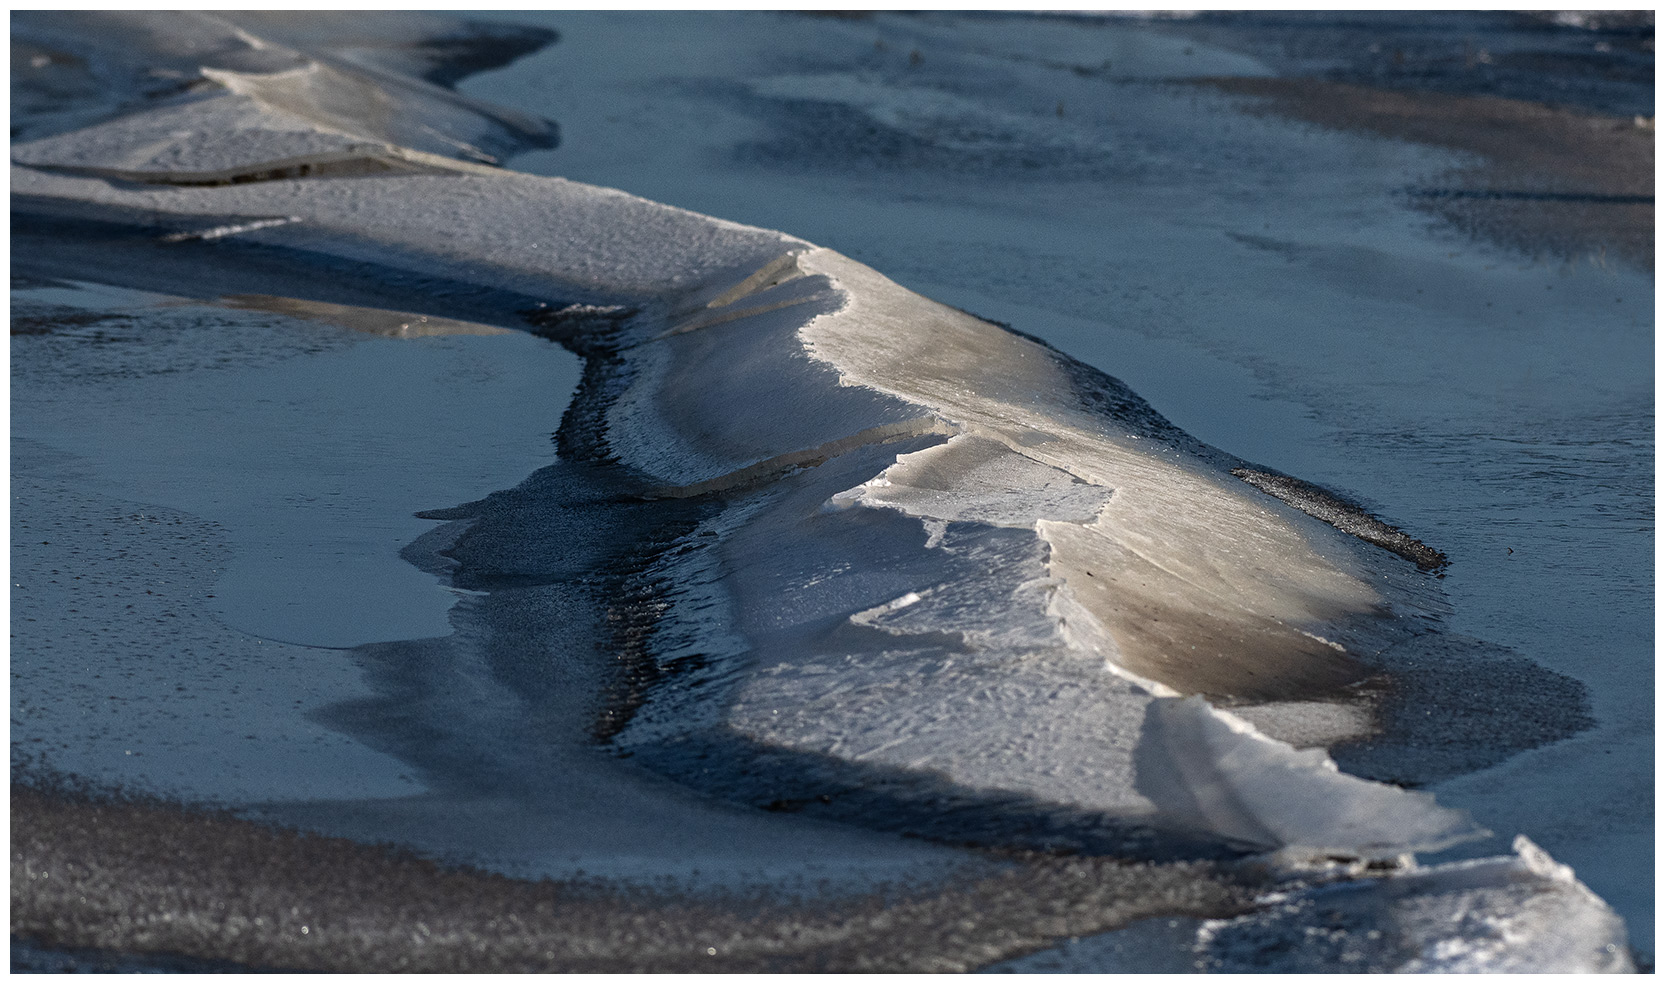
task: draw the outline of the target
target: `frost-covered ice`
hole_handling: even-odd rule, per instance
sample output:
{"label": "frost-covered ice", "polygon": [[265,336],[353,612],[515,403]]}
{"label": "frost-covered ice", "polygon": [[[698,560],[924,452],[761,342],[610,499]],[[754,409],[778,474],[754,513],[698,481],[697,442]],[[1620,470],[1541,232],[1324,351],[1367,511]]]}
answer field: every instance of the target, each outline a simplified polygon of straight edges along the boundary
{"label": "frost-covered ice", "polygon": [[[111,106],[103,118],[14,145],[13,201],[33,216],[126,223],[168,237],[239,242],[456,282],[543,301],[538,327],[591,360],[577,412],[608,460],[628,470],[651,502],[696,501],[703,513],[649,567],[664,585],[644,658],[662,669],[609,740],[648,766],[703,790],[759,805],[773,770],[848,784],[880,783],[894,809],[928,809],[944,797],[974,810],[1017,801],[1038,812],[1109,820],[1128,838],[1191,838],[1258,856],[1295,881],[1254,915],[1204,926],[1197,945],[1225,970],[1255,963],[1247,954],[1321,931],[1318,912],[1337,899],[1372,948],[1384,933],[1401,949],[1368,962],[1410,969],[1598,969],[1624,966],[1624,925],[1565,869],[1526,845],[1516,857],[1418,869],[1408,856],[1484,835],[1468,817],[1422,794],[1342,774],[1322,748],[1295,748],[1376,730],[1369,679],[1401,671],[1393,653],[1437,635],[1438,590],[1407,563],[1234,474],[1248,463],[1181,433],[1121,384],[1032,339],[917,294],[837,251],[583,183],[484,169],[481,143],[546,139],[540,125],[306,46],[262,39],[253,26],[191,15],[181,36],[158,14],[137,21],[153,40],[115,58],[129,67],[195,65],[201,80],[186,94],[150,107]],[[109,29],[96,19],[23,21],[39,42],[72,46]],[[953,116],[954,105],[888,105],[857,86],[836,96],[873,114]],[[724,777],[689,763],[715,749],[728,760]],[[671,671],[675,657],[697,652],[701,668],[688,678]],[[761,94],[777,97],[814,81],[781,77]],[[1336,864],[1357,865],[1359,876],[1313,880]]]}
{"label": "frost-covered ice", "polygon": [[1211,921],[1199,928],[1195,951],[1200,969],[1227,972],[1320,972],[1337,970],[1410,973],[1544,973],[1551,967],[1570,966],[1586,972],[1624,972],[1632,969],[1624,949],[1622,924],[1574,876],[1523,836],[1514,841],[1514,856],[1454,863],[1424,870],[1413,869],[1379,881],[1348,881],[1269,896],[1264,910],[1238,919]]}

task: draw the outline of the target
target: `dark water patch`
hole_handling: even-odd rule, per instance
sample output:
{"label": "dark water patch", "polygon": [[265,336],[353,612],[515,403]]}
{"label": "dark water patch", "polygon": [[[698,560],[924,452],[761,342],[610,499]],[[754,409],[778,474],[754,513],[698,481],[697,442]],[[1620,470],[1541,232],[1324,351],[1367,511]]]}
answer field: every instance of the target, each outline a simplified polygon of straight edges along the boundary
{"label": "dark water patch", "polygon": [[603,637],[590,593],[541,587],[495,590],[488,598],[466,598],[451,610],[452,636],[360,646],[350,652],[373,696],[330,704],[310,717],[374,750],[399,758],[427,788],[450,794],[525,796],[560,788],[565,752],[583,743],[606,664],[600,641]]}
{"label": "dark water patch", "polygon": [[1611,254],[1648,269],[1652,269],[1654,144],[1651,123],[1643,128],[1633,117],[1614,118],[1555,108],[1531,101],[1448,93],[1406,92],[1384,87],[1311,78],[1200,78],[1197,83],[1265,101],[1250,111],[1271,111],[1328,128],[1367,133],[1449,149],[1483,158],[1482,165],[1463,169],[1448,177],[1456,188],[1406,196],[1415,206],[1430,209],[1461,230],[1531,253],[1546,249],[1573,258],[1588,253]]}
{"label": "dark water patch", "polygon": [[647,498],[644,484],[622,467],[593,462],[560,461],[536,472],[515,488],[497,492],[475,503],[421,513],[423,519],[470,520],[470,525],[444,553],[457,565],[450,576],[457,587],[472,591],[493,591],[501,588],[559,583],[582,583],[606,577],[636,550],[645,533],[679,510],[673,505]]}
{"label": "dark water patch", "polygon": [[1424,11],[1263,11],[1207,12],[1191,19],[1154,24],[1152,28],[1254,55],[1283,75],[1316,77],[1408,91],[1492,96],[1558,105],[1614,116],[1654,115],[1652,24],[1651,12],[1586,13],[1582,24],[1558,22],[1554,12],[1428,10]]}
{"label": "dark water patch", "polygon": [[1505,647],[1451,634],[1425,634],[1394,647],[1376,658],[1392,672],[1374,683],[1378,734],[1333,746],[1331,754],[1343,771],[1368,779],[1416,788],[1490,767],[1525,751],[1568,738],[1594,726],[1587,688],[1575,679],[1547,669]]}
{"label": "dark water patch", "polygon": [[[11,335],[48,335],[68,330],[76,330],[96,326],[106,329],[112,326],[132,327],[133,317],[119,312],[89,311],[62,305],[36,304],[20,304],[14,294],[11,312],[10,331]],[[110,336],[101,331],[89,340],[96,342],[108,340]],[[13,290],[19,289],[14,278]]]}
{"label": "dark water patch", "polygon": [[431,553],[452,565],[447,575],[454,586],[470,593],[451,613],[452,636],[363,646],[353,652],[377,696],[332,707],[323,714],[328,724],[415,766],[433,788],[522,793],[559,787],[560,749],[587,745],[596,731],[609,736],[624,724],[659,671],[642,656],[662,586],[639,583],[638,574],[673,541],[688,532],[705,509],[697,503],[659,503],[641,498],[639,483],[617,466],[564,460],[537,472],[520,485],[466,506],[423,513],[425,518],[459,521],[444,537],[450,542]]}
{"label": "dark water patch", "polygon": [[[594,737],[605,741],[622,729],[653,687],[678,674],[678,667],[660,666],[647,651],[655,623],[667,607],[661,599],[672,586],[646,572],[715,508],[711,503],[693,499],[662,501],[649,498],[642,483],[618,465],[564,460],[537,473],[515,489],[500,492],[467,507],[424,514],[431,518],[468,519],[471,524],[443,554],[457,565],[450,575],[453,583],[466,590],[491,592],[483,622],[499,634],[504,621],[490,612],[504,589],[548,588],[582,600],[593,619],[588,634],[594,651],[588,661],[598,669],[592,690],[606,695],[595,712]],[[509,662],[499,661],[493,667],[510,688],[521,693],[540,670],[517,654]],[[568,640],[585,636],[572,628],[580,619],[571,615],[557,635]],[[568,410],[569,418],[580,418],[588,407]],[[531,625],[525,618],[510,624]]]}
{"label": "dark water patch", "polygon": [[627,726],[657,688],[683,683],[706,666],[705,654],[688,654],[665,660],[657,659],[653,650],[654,630],[669,607],[662,599],[672,586],[647,574],[657,559],[678,538],[692,531],[700,512],[691,509],[654,530],[654,537],[626,569],[629,575],[618,592],[610,596],[605,616],[616,673],[605,703],[596,718],[592,734],[597,741],[610,741]]}
{"label": "dark water patch", "polygon": [[1414,188],[1404,189],[1404,194],[1415,198],[1432,199],[1469,199],[1591,204],[1650,205],[1654,204],[1654,195],[1571,193],[1498,189]]}
{"label": "dark water patch", "polygon": [[10,969],[12,973],[103,974],[216,974],[291,973],[288,969],[259,968],[229,961],[167,953],[126,952],[85,948],[60,948],[43,945],[35,939],[13,935],[10,940]]}
{"label": "dark water patch", "polygon": [[576,305],[555,306],[540,304],[519,313],[534,332],[557,343],[585,360],[579,384],[562,417],[561,426],[554,436],[559,455],[573,462],[616,462],[617,458],[609,448],[606,411],[628,388],[634,376],[627,361],[619,357],[621,339],[636,311],[628,307]]}

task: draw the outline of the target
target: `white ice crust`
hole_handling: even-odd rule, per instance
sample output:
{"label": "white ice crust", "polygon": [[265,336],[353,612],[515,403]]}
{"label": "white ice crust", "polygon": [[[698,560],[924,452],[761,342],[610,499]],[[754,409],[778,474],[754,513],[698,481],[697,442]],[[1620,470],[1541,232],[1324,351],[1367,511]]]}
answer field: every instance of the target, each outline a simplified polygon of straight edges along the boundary
{"label": "white ice crust", "polygon": [[[736,679],[729,702],[686,717],[770,746],[940,776],[957,785],[1202,832],[1291,861],[1318,854],[1392,859],[1479,835],[1472,822],[1426,795],[1342,775],[1322,749],[1298,750],[1188,692],[1225,692],[1300,707],[1288,694],[1332,671],[1348,617],[1396,618],[1391,599],[1318,527],[1196,457],[1082,405],[1062,356],[1026,338],[908,291],[858,262],[776,232],[735,225],[600,187],[447,163],[399,142],[399,120],[468,110],[418,87],[384,86],[368,73],[350,79],[396,110],[380,125],[319,94],[322,76],[347,70],[227,29],[273,65],[204,68],[212,93],[13,147],[13,195],[134,211],[236,235],[564,300],[639,308],[624,341],[630,383],[607,412],[607,435],[616,457],[677,496],[726,491],[736,503],[706,529],[720,534],[700,612],[668,611],[663,632],[732,653]],[[1612,915],[1563,868],[1525,851],[1517,858],[1370,881],[1369,898],[1428,948],[1406,969],[1503,968],[1542,958],[1557,933],[1613,936]],[[424,172],[180,187],[179,177],[261,172],[334,154],[413,162]],[[1451,884],[1469,876],[1523,888],[1531,904],[1462,894],[1463,916],[1484,926],[1450,935]],[[677,715],[649,706],[619,743],[656,741],[679,726]]]}
{"label": "white ice crust", "polygon": [[1513,855],[1406,870],[1389,877],[1342,881],[1267,896],[1260,910],[1240,918],[1206,921],[1198,930],[1195,948],[1202,968],[1218,972],[1330,973],[1338,969],[1384,973],[1633,973],[1623,922],[1575,878],[1570,868],[1557,863],[1523,835],[1515,839]]}
{"label": "white ice crust", "polygon": [[1450,816],[1434,807],[1433,797],[1340,774],[1333,761],[1319,749],[1294,750],[1259,733],[1251,724],[1194,696],[1152,702],[1139,750],[1141,791],[1170,816],[1188,818],[1191,825],[1269,849],[1296,847],[1309,851],[1384,855],[1408,843],[1427,848],[1442,846],[1467,833],[1465,826],[1454,825]]}

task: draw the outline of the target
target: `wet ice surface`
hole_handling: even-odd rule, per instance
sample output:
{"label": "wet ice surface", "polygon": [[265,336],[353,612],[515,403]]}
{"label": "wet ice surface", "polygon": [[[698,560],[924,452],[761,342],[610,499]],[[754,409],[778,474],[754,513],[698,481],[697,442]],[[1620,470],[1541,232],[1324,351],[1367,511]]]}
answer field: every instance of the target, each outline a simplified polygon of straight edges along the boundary
{"label": "wet ice surface", "polygon": [[[391,838],[436,856],[532,878],[573,874],[714,881],[894,877],[966,863],[956,851],[713,803],[587,747],[608,660],[593,650],[600,602],[534,586],[482,593],[452,587],[434,553],[456,530],[414,515],[510,488],[555,457],[551,434],[577,380],[577,358],[536,336],[426,318],[416,325],[374,310],[239,296],[222,305],[79,282],[20,279],[12,290],[12,722],[14,764],[137,792],[238,807],[250,816],[380,843]],[[603,540],[590,516],[538,541],[551,563],[586,555],[585,542]],[[386,338],[388,325],[465,333]]]}
{"label": "wet ice surface", "polygon": [[14,438],[12,457],[12,743],[14,765],[43,766],[138,790],[175,791],[190,799],[260,800],[276,794],[326,798],[408,794],[418,790],[401,764],[305,717],[311,710],[364,690],[356,671],[336,653],[260,640],[227,629],[207,614],[202,599],[213,596],[231,553],[225,528],[195,516],[88,490],[88,463],[26,438]]}
{"label": "wet ice surface", "polygon": [[1103,26],[933,16],[846,22],[772,16],[563,14],[540,18],[563,33],[560,45],[463,85],[466,93],[560,118],[566,145],[516,158],[514,167],[624,188],[649,198],[805,237],[860,259],[924,294],[1012,324],[1123,380],[1188,433],[1250,459],[1350,494],[1451,556],[1449,630],[1501,644],[1587,685],[1596,726],[1574,738],[1434,787],[1443,803],[1469,809],[1492,830],[1527,833],[1626,916],[1636,945],[1652,950],[1652,822],[1652,276],[1592,256],[1531,258],[1459,236],[1408,209],[1398,191],[1462,163],[1441,151],[1238,113],[1227,97],[1160,79],[1270,71],[1250,58],[1126,24]]}
{"label": "wet ice surface", "polygon": [[322,705],[365,692],[351,663],[324,648],[445,633],[456,594],[400,558],[401,548],[435,524],[414,517],[416,510],[480,494],[553,457],[542,416],[555,420],[577,376],[572,356],[528,335],[404,340],[370,337],[325,324],[88,284],[23,281],[14,285],[12,313],[13,641],[14,746],[42,764],[102,781],[222,801],[405,794],[419,789],[406,767],[306,717]]}
{"label": "wet ice surface", "polygon": [[513,483],[555,453],[548,436],[576,382],[576,359],[553,345],[524,334],[392,340],[281,316],[214,307],[118,289],[83,286],[29,288],[17,294],[13,318],[34,319],[14,342],[13,433],[82,459],[101,489],[124,499],[176,508],[221,525],[233,545],[207,606],[229,628],[270,641],[328,648],[446,633],[453,592],[399,558],[400,549],[434,525],[413,514]]}

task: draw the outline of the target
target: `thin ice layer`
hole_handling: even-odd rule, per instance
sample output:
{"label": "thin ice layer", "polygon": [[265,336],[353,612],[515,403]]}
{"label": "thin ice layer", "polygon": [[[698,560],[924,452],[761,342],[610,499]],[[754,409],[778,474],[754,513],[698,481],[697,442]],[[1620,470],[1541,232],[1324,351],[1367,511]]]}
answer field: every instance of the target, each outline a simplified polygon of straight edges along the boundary
{"label": "thin ice layer", "polygon": [[1386,858],[1412,850],[1436,850],[1472,836],[1472,827],[1462,815],[1433,807],[1433,797],[1343,775],[1320,749],[1296,751],[1257,732],[1247,721],[1212,708],[1199,697],[1159,699],[1148,704],[1143,735],[1137,752],[1138,786],[1163,815],[1262,849],[1298,848],[1317,853],[1334,851]]}
{"label": "thin ice layer", "polygon": [[971,522],[1032,529],[1040,518],[1087,523],[1096,519],[1111,495],[1111,489],[1085,482],[1065,472],[1013,451],[1003,443],[963,432],[941,446],[899,457],[896,464],[863,485],[833,497],[832,505],[858,504],[893,508],[910,515],[945,522]]}

